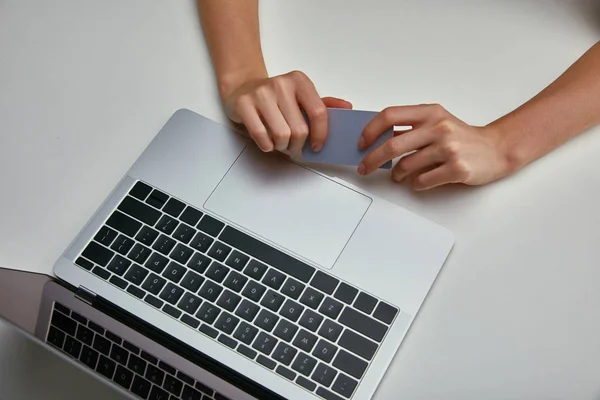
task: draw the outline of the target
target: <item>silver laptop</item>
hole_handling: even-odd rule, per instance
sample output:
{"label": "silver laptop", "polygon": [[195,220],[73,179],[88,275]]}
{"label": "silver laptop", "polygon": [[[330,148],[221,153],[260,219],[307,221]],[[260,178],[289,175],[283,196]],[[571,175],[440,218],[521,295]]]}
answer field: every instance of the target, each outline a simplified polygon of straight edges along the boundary
{"label": "silver laptop", "polygon": [[[229,384],[238,392],[223,395],[232,398],[245,398],[241,393],[258,398],[315,399],[371,399],[454,244],[454,237],[448,230],[336,178],[326,176],[275,153],[263,154],[252,142],[228,128],[188,110],[179,110],[172,116],[58,260],[54,268],[55,277],[74,292],[81,303],[117,316],[128,326],[157,343]],[[179,379],[172,369],[165,371],[171,380],[150,381],[150,392],[136,393],[141,398],[152,398],[152,390],[164,390],[175,398],[194,399],[183,392],[190,384]],[[39,325],[37,335],[51,342],[55,335],[78,338],[46,321]],[[73,304],[65,304],[60,314],[77,311]],[[136,392],[135,379],[123,388]],[[196,380],[200,378],[186,369],[184,373]],[[118,374],[106,378],[115,384]]]}

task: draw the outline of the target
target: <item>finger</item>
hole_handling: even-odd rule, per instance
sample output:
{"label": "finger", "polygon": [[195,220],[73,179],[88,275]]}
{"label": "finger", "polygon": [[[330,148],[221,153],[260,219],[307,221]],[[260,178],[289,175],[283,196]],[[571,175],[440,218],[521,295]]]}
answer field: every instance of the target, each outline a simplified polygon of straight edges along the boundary
{"label": "finger", "polygon": [[412,183],[414,189],[418,191],[426,190],[449,183],[457,183],[460,181],[453,170],[448,164],[444,164],[439,167],[415,177]]}
{"label": "finger", "polygon": [[392,171],[392,177],[396,182],[400,182],[410,174],[443,162],[444,158],[440,151],[434,146],[430,145],[400,159],[394,167]]}
{"label": "finger", "polygon": [[434,112],[433,107],[426,105],[418,105],[414,106],[403,106],[389,107],[383,110],[374,117],[364,128],[359,144],[359,148],[364,149],[370,146],[382,133],[396,125],[411,126],[415,128],[424,124],[429,118],[433,117]]}
{"label": "finger", "polygon": [[290,129],[290,140],[287,148],[292,152],[300,151],[304,145],[309,133],[308,125],[301,112],[298,104],[296,101],[295,97],[287,96],[279,100],[279,107]]}
{"label": "finger", "polygon": [[249,104],[248,105],[240,106],[237,111],[242,124],[243,123],[251,137],[262,151],[269,152],[274,149],[274,144],[268,134],[268,132],[259,115],[257,110]]}
{"label": "finger", "polygon": [[259,110],[263,119],[266,123],[275,148],[280,151],[286,150],[288,148],[291,132],[290,128],[276,102],[270,100],[268,101],[264,101],[259,104]]}
{"label": "finger", "polygon": [[309,81],[299,85],[297,89],[297,100],[306,113],[310,122],[310,130],[309,134],[311,147],[313,151],[318,151],[322,148],[327,136],[327,131],[328,127],[327,122],[327,108],[319,96],[311,82]]}
{"label": "finger", "polygon": [[322,100],[326,107],[331,108],[352,109],[353,107],[352,103],[342,99],[333,97],[323,97]]}
{"label": "finger", "polygon": [[359,174],[364,175],[368,174],[376,170],[385,163],[395,158],[410,152],[424,147],[432,143],[436,137],[428,130],[415,129],[408,133],[391,138],[364,158],[358,169]]}

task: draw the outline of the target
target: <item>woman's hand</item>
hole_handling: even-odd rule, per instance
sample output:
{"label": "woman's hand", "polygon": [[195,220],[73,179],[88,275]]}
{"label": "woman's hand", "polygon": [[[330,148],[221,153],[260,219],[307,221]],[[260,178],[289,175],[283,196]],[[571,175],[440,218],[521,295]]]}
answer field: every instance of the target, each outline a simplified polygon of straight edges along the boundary
{"label": "woman's hand", "polygon": [[394,126],[412,126],[410,130],[397,135],[369,154],[358,168],[358,172],[363,175],[369,174],[377,170],[382,164],[395,158],[410,153],[399,160],[392,170],[392,178],[398,182],[408,181],[415,190],[424,190],[450,183],[463,183],[469,185],[482,185],[502,178],[510,174],[512,170],[500,132],[490,127],[477,127],[468,125],[451,114],[439,105],[392,106],[381,111],[365,128],[358,146],[363,149],[371,145],[380,134]]}

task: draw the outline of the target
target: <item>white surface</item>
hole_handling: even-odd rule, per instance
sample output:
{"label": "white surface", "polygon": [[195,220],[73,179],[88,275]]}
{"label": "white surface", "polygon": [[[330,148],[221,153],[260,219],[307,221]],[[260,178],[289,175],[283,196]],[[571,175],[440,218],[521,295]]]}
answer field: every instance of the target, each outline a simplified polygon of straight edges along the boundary
{"label": "white surface", "polygon": [[[596,317],[600,298],[596,244],[600,235],[600,177],[596,159],[600,151],[600,129],[596,128],[507,180],[481,188],[447,188],[419,195],[391,183],[385,171],[362,179],[351,170],[332,168],[323,169],[448,227],[456,233],[457,244],[379,390],[375,399],[599,399],[597,372],[600,367],[600,323]],[[224,123],[210,66],[192,0],[57,1],[5,0],[0,2],[0,198],[0,264],[48,272],[58,256],[174,110],[185,107]],[[300,68],[312,78],[322,94],[348,98],[359,109],[377,110],[392,104],[438,102],[469,123],[484,124],[522,103],[551,81],[600,38],[600,13],[591,11],[592,1],[337,1],[306,0],[302,2],[263,0],[261,12],[264,49],[271,74]],[[12,360],[14,338],[3,329],[0,335],[0,388],[8,376],[12,388],[19,387],[14,371],[40,372],[26,352],[20,363]],[[23,372],[21,386],[33,385]],[[16,390],[3,397],[18,397]]]}

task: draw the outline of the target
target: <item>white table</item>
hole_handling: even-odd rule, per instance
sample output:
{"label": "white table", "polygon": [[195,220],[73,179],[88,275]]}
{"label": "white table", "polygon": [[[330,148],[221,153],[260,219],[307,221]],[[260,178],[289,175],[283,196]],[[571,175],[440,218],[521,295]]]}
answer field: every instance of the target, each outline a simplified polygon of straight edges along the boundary
{"label": "white table", "polygon": [[[600,229],[600,171],[597,162],[600,151],[600,129],[594,129],[507,180],[481,188],[446,188],[418,195],[391,182],[385,173],[362,179],[352,170],[330,168],[323,169],[450,228],[457,234],[457,244],[379,389],[376,399],[598,399],[600,358],[600,267],[597,252]],[[53,1],[3,0],[0,9],[0,265],[50,273],[53,262],[170,115],[182,106],[222,122],[226,122],[218,101],[210,62],[191,0],[57,0]],[[272,75],[299,68],[311,77],[322,94],[348,98],[359,109],[379,110],[387,105],[438,102],[471,124],[484,124],[521,104],[550,82],[600,38],[600,14],[590,12],[595,1],[380,1],[264,0],[261,9],[264,52]],[[8,366],[16,338],[4,328],[0,334],[0,388]],[[12,397],[19,398],[18,388],[45,384],[53,394],[52,382],[29,381],[25,373],[11,381]],[[23,351],[29,373],[40,372],[26,357],[35,357],[35,350]]]}

